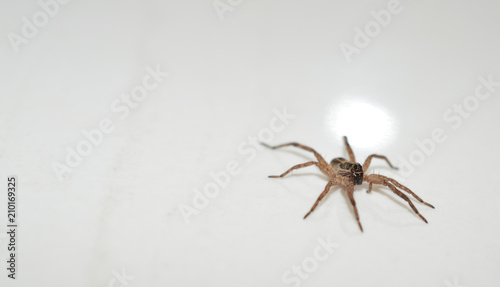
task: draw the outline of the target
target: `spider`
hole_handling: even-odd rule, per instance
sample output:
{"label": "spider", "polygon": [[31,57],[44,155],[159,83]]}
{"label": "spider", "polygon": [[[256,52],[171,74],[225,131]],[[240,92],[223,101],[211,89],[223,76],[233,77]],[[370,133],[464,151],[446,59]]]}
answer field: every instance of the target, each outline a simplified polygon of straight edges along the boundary
{"label": "spider", "polygon": [[315,164],[329,179],[327,185],[310,210],[304,217],[305,220],[315,209],[319,203],[329,191],[332,186],[338,185],[347,191],[347,194],[353,207],[355,216],[361,231],[363,231],[355,201],[353,194],[354,192],[354,185],[361,185],[364,181],[370,183],[367,192],[371,192],[373,184],[380,184],[389,188],[393,192],[407,202],[414,212],[427,224],[427,221],[419,212],[408,196],[404,194],[401,190],[405,191],[411,195],[420,202],[432,208],[435,208],[430,203],[425,202],[413,192],[409,189],[395,180],[379,174],[365,174],[373,158],[384,159],[391,168],[396,169],[384,155],[373,154],[367,157],[363,165],[356,162],[354,154],[349,144],[346,135],[343,137],[349,157],[349,161],[341,157],[335,158],[328,164],[321,155],[311,148],[294,142],[274,146],[270,146],[264,143],[261,144],[271,149],[275,149],[287,146],[294,146],[312,152],[318,161],[311,161],[293,166],[281,175],[271,175],[270,178],[280,178],[285,176],[293,170],[310,166]]}

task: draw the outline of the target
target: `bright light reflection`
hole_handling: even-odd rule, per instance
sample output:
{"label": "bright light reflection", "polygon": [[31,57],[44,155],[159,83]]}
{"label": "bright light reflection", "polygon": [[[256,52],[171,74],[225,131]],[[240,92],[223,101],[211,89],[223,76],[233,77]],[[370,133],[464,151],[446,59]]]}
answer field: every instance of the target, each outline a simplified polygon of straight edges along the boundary
{"label": "bright light reflection", "polygon": [[368,148],[376,153],[376,149],[393,141],[397,131],[394,121],[383,108],[369,103],[357,100],[340,102],[336,101],[332,104],[330,112],[327,118],[327,124],[333,131],[339,137],[346,135],[351,145],[363,148]]}

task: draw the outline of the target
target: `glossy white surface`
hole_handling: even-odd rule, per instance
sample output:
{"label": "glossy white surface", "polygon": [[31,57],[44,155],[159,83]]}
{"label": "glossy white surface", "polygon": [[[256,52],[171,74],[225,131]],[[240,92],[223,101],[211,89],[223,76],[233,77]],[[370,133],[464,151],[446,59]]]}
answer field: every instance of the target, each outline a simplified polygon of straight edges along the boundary
{"label": "glossy white surface", "polygon": [[[220,1],[235,4],[219,18],[212,1],[107,1],[75,1],[50,8],[54,15],[19,46],[10,44],[11,33],[23,36],[23,17],[31,18],[43,9],[36,3],[9,3],[2,11],[1,42],[0,173],[5,191],[7,174],[19,176],[19,278],[14,282],[0,271],[0,286],[299,286],[376,286],[497,286],[500,266],[500,185],[498,181],[500,131],[500,5],[493,1],[392,1],[351,2],[339,1]],[[347,196],[335,187],[306,221],[302,220],[327,182],[315,167],[298,170],[284,179],[269,179],[266,175],[279,174],[295,164],[314,159],[311,154],[296,149],[268,150],[254,144],[256,137],[272,144],[296,141],[313,147],[328,160],[346,155],[341,136],[347,135],[360,162],[373,152],[386,155],[402,169],[393,172],[380,160],[374,160],[369,171],[395,177],[437,208],[433,210],[413,200],[430,224],[423,223],[402,200],[383,187],[367,195],[365,185],[356,189],[355,196],[365,233],[359,231]],[[115,127],[68,173],[59,180],[53,164],[66,164],[67,151],[85,145],[84,131],[96,130],[102,120]],[[387,6],[400,12],[391,14],[390,22],[348,61],[341,49],[342,42],[353,46],[357,27],[364,30]],[[228,183],[194,215],[185,217],[179,207],[193,206],[196,190],[218,188],[211,174],[232,171]],[[120,97],[142,88],[150,87],[144,100],[127,107]],[[6,225],[0,224],[0,262],[6,260]],[[6,217],[6,195],[0,192],[1,219]],[[309,273],[293,275],[293,266],[304,264]],[[457,103],[467,105],[463,113],[454,110]],[[321,240],[339,244],[326,250]],[[120,272],[126,272],[128,280],[118,281]],[[488,77],[492,77],[493,85],[482,84]]]}

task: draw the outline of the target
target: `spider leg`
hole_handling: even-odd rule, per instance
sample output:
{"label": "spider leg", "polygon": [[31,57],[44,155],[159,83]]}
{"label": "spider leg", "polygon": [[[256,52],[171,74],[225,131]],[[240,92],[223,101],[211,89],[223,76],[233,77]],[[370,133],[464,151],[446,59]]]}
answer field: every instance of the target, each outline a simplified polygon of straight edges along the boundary
{"label": "spider leg", "polygon": [[385,186],[387,186],[396,194],[400,197],[404,199],[410,206],[417,215],[426,223],[428,223],[426,219],[422,216],[414,205],[408,197],[398,190],[392,184],[388,184]]}
{"label": "spider leg", "polygon": [[314,204],[310,210],[304,217],[305,220],[309,215],[309,214],[313,212],[319,203],[329,191],[331,187],[335,184],[336,184],[334,180],[330,180],[325,187],[324,191],[323,191]]}
{"label": "spider leg", "polygon": [[[407,202],[414,212],[426,223],[428,223],[426,219],[422,216],[409,198],[404,194],[396,188],[390,180],[393,180],[386,177],[385,176],[372,174],[365,177],[365,180],[370,183],[379,184],[389,187],[393,192]],[[432,206],[428,204],[428,205],[432,207]]]}
{"label": "spider leg", "polygon": [[293,146],[312,152],[318,160],[320,168],[322,166],[328,166],[328,164],[320,154],[313,149],[307,146],[303,145],[293,142],[290,143],[287,143],[275,146],[270,146],[264,143],[260,143],[264,146],[273,149],[275,149],[287,146]]}
{"label": "spider leg", "polygon": [[347,189],[347,193],[348,195],[354,210],[354,212],[360,229],[363,233],[363,229],[362,226],[360,222],[359,216],[356,204],[353,194],[354,193],[354,189],[353,185],[349,185]]}
{"label": "spider leg", "polygon": [[398,168],[393,166],[390,162],[387,157],[382,155],[373,154],[369,156],[368,156],[363,165],[363,172],[366,172],[370,164],[373,157],[383,159],[387,162],[390,167],[394,169],[398,169]]}
{"label": "spider leg", "polygon": [[432,205],[424,201],[413,192],[405,186],[401,184],[395,180],[390,178],[388,178],[389,183],[390,182],[397,187],[407,192],[413,196],[416,199],[420,202],[434,209],[435,207]]}
{"label": "spider leg", "polygon": [[370,193],[372,189],[372,184],[370,181],[369,186],[369,187],[367,191],[365,192]]}
{"label": "spider leg", "polygon": [[349,157],[351,162],[355,162],[355,157],[353,152],[348,142],[348,140],[346,136],[343,137],[344,141],[344,142],[346,146],[346,148],[348,152]]}
{"label": "spider leg", "polygon": [[279,178],[283,177],[292,171],[292,170],[301,168],[313,165],[319,166],[317,165],[320,165],[316,162],[312,161],[301,164],[298,164],[294,166],[282,174],[278,176],[279,175],[271,175],[267,177],[272,178]]}
{"label": "spider leg", "polygon": [[432,208],[436,208],[434,206],[424,201],[412,191],[408,188],[395,180],[382,175],[374,174],[370,174],[372,175],[365,176],[364,180],[370,183],[369,191],[371,188],[372,183],[381,184],[382,184],[386,186],[388,185],[383,182],[389,182],[393,185],[407,192],[420,202]]}

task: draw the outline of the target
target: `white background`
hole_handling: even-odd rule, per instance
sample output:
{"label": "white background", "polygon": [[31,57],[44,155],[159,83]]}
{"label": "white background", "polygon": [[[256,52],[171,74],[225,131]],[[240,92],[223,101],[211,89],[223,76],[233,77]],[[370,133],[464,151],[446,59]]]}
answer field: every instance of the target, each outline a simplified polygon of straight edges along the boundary
{"label": "white background", "polygon": [[[14,173],[19,178],[18,280],[8,280],[4,263],[0,263],[0,286],[296,286],[283,280],[294,265],[309,264],[308,279],[300,279],[300,286],[496,286],[499,280],[500,256],[499,127],[500,87],[496,86],[488,99],[473,101],[481,77],[500,81],[500,5],[493,1],[400,1],[400,11],[349,60],[341,50],[342,43],[353,45],[357,27],[363,31],[375,17],[369,12],[387,9],[388,1],[233,1],[233,9],[218,14],[211,0],[196,1],[76,1],[51,7],[54,14],[22,43],[12,44],[13,33],[23,38],[24,16],[33,24],[33,16],[45,12],[37,1],[3,1],[1,12],[0,159],[1,193],[0,260],[6,262],[6,177]],[[430,223],[421,221],[404,202],[384,187],[367,194],[366,185],[356,188],[355,196],[365,233],[359,231],[347,196],[335,187],[308,219],[302,220],[327,182],[315,166],[299,170],[284,179],[269,179],[266,175],[279,174],[295,164],[314,159],[310,153],[292,148],[280,150],[254,149],[248,137],[258,137],[272,144],[296,141],[317,149],[327,159],[346,155],[341,136],[348,135],[359,162],[372,153],[384,154],[400,167],[413,156],[413,173],[392,172],[382,160],[374,160],[370,171],[397,178],[437,209],[413,202]],[[53,164],[66,164],[67,153],[86,140],[82,132],[96,129],[102,119],[109,119],[115,128],[71,171],[59,180]],[[214,182],[209,173],[219,173],[235,160],[239,172],[197,215],[183,216],[179,206],[193,206],[194,191]],[[113,111],[110,105],[142,84],[148,66],[168,74],[127,116]],[[320,240],[330,240],[339,245],[324,261],[310,265]],[[445,142],[426,145],[431,151],[424,156],[416,142],[430,139],[435,129],[441,129]],[[270,134],[270,121],[283,109],[295,116],[286,124],[274,123],[281,128]],[[452,109],[465,101],[472,110],[460,116]],[[115,274],[125,272],[129,278],[121,283]]]}

